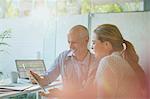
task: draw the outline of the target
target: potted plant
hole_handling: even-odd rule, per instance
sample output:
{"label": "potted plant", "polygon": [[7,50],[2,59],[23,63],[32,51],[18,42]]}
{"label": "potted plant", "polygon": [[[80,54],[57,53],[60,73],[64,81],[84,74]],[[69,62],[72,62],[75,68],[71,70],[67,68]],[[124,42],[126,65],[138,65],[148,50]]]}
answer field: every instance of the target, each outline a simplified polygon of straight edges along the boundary
{"label": "potted plant", "polygon": [[0,33],[0,53],[6,51],[3,49],[5,46],[9,46],[6,42],[5,40],[9,38],[11,38],[11,34],[10,36],[11,30],[9,29],[6,30]]}

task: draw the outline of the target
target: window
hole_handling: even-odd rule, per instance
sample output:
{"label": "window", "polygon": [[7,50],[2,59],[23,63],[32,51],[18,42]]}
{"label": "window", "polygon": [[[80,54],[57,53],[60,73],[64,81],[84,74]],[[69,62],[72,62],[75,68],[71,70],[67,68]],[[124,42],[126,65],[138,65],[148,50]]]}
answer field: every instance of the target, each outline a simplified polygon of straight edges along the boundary
{"label": "window", "polygon": [[[136,11],[143,11],[144,9],[144,5],[143,0],[0,0],[0,18],[19,17],[31,16],[33,14],[31,13],[36,13],[37,9],[42,12],[46,9],[49,11],[47,13],[50,15],[71,15],[81,14],[94,13],[100,13],[113,12],[117,12]],[[38,11],[37,13],[39,13]],[[40,9],[42,10],[39,10]]]}

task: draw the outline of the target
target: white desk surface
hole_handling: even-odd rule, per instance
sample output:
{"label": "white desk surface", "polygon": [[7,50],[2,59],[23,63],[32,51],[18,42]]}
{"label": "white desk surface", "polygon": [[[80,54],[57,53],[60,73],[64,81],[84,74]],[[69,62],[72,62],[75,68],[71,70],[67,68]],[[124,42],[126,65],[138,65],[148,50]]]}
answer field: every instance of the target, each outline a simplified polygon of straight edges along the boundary
{"label": "white desk surface", "polygon": [[[32,92],[36,92],[42,90],[39,85],[34,85],[29,88],[23,91],[12,91],[8,92],[0,93],[0,99],[2,99],[7,97],[18,96],[16,95],[26,94]],[[51,88],[61,85],[61,83],[59,82],[55,82],[51,84],[46,88]]]}

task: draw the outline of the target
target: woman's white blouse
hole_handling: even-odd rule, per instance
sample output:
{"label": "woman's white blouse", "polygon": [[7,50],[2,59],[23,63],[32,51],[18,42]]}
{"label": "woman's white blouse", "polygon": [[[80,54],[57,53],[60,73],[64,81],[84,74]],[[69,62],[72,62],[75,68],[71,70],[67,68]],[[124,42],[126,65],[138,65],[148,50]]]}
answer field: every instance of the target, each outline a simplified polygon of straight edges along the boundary
{"label": "woman's white blouse", "polygon": [[[135,72],[126,60],[122,58],[121,54],[119,52],[115,52],[108,56],[106,56],[100,60],[98,69],[96,75],[96,82],[98,87],[98,93],[99,97],[105,97],[106,99],[111,97],[111,99],[116,99],[120,98],[127,99],[140,99],[140,96],[143,96],[140,93],[140,88],[139,81]],[[138,96],[139,98],[136,97]],[[104,96],[101,96],[102,95]]]}

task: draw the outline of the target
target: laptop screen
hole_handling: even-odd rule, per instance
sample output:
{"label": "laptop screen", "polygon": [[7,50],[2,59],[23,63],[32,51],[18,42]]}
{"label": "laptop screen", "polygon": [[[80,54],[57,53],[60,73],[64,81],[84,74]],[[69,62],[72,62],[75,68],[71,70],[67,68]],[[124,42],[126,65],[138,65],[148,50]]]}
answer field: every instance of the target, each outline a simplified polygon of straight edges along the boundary
{"label": "laptop screen", "polygon": [[29,78],[29,70],[31,70],[39,74],[43,74],[46,70],[46,68],[43,60],[15,60],[16,66],[19,76],[19,78]]}

